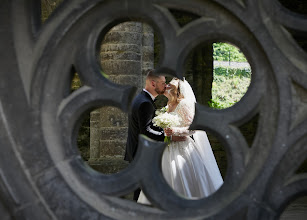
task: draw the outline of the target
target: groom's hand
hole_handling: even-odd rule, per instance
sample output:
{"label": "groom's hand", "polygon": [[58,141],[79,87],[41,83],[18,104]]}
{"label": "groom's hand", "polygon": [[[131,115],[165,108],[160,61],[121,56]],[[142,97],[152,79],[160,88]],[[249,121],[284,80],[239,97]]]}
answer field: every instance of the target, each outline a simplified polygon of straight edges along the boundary
{"label": "groom's hand", "polygon": [[172,136],[172,139],[171,140],[175,142],[182,141],[184,141],[188,138],[185,136]]}

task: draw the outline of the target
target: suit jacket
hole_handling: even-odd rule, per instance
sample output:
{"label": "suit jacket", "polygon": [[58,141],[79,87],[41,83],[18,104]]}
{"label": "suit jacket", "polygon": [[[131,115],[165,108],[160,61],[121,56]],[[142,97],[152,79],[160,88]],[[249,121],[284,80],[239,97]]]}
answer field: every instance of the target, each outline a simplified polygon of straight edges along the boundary
{"label": "suit jacket", "polygon": [[158,141],[164,141],[164,132],[162,128],[153,126],[152,119],[155,115],[156,108],[154,103],[152,99],[148,93],[143,91],[136,96],[132,103],[131,109],[129,113],[128,120],[128,135],[127,139],[125,157],[124,159],[131,162],[135,156],[138,146],[139,134],[143,134],[152,139]]}

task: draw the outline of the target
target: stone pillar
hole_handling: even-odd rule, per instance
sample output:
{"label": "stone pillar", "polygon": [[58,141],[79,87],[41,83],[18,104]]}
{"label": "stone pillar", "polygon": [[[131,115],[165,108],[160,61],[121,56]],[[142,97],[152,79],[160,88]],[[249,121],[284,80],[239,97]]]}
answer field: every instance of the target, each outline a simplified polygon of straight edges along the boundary
{"label": "stone pillar", "polygon": [[[142,73],[149,68],[153,68],[153,32],[150,26],[136,22],[125,22],[112,28],[105,37],[101,49],[101,60],[103,71],[108,75],[110,80],[119,84],[126,84],[136,86],[140,92],[144,85],[144,77]],[[89,164],[96,169],[104,173],[111,173],[116,172],[127,165],[123,159],[127,137],[128,123],[128,115],[115,107],[104,107],[93,112],[91,116],[91,136],[90,157]]]}
{"label": "stone pillar", "polygon": [[212,94],[213,72],[213,47],[211,42],[209,43],[204,44],[206,45],[201,45],[201,47],[194,52],[193,65],[192,63],[193,75],[193,80],[195,88],[196,99],[197,99],[199,103],[206,105],[212,98]]}
{"label": "stone pillar", "polygon": [[142,69],[143,75],[141,85],[145,85],[145,76],[146,78],[145,72],[149,69],[154,69],[154,33],[153,28],[149,25],[144,23],[143,26],[143,30],[142,49]]}
{"label": "stone pillar", "polygon": [[100,130],[99,125],[99,121],[100,113],[99,109],[95,110],[90,113],[90,159],[91,161],[99,159],[100,156],[99,137]]}

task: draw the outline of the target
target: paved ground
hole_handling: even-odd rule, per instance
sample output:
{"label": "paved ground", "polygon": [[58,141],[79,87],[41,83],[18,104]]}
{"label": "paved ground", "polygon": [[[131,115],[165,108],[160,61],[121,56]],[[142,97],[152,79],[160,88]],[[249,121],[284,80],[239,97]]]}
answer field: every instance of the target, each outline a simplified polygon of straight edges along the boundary
{"label": "paved ground", "polygon": [[307,220],[307,196],[306,196],[296,200],[286,208],[286,209],[283,213],[280,218],[280,220]]}
{"label": "paved ground", "polygon": [[240,68],[250,68],[250,66],[248,62],[236,62],[220,61],[214,61],[214,66],[217,67],[219,66],[224,67]]}

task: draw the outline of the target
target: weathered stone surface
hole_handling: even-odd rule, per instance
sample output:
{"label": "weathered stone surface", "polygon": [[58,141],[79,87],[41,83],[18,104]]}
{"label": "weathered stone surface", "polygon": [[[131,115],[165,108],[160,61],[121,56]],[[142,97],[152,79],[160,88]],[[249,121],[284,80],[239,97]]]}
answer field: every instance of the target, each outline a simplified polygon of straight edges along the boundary
{"label": "weathered stone surface", "polygon": [[143,27],[142,23],[138,22],[125,22],[121,23],[115,26],[110,30],[111,32],[122,31],[133,33],[133,32],[137,32],[137,33],[141,32]]}
{"label": "weathered stone surface", "polygon": [[109,75],[129,75],[140,73],[141,66],[140,59],[139,61],[127,60],[123,61],[117,60],[110,60],[108,61],[102,61],[102,67],[105,73]]}
{"label": "weathered stone surface", "polygon": [[[94,128],[99,128],[100,126],[100,125],[99,121],[93,121],[93,118],[90,122],[90,127],[96,129]],[[97,115],[96,113],[96,116],[99,120],[100,114]]]}
{"label": "weathered stone surface", "polygon": [[146,46],[144,46],[143,49],[142,57],[142,61],[145,62],[151,63],[153,64],[154,55],[154,51],[152,47]]}
{"label": "weathered stone surface", "polygon": [[[150,38],[152,39],[152,35],[148,32],[150,29],[146,27],[146,37],[144,36],[142,23],[130,22],[126,22],[112,28],[110,32],[106,34],[105,38],[101,47],[100,57],[103,70],[109,77],[112,82],[123,85],[130,85],[140,88],[143,86],[142,70],[144,62],[146,66],[150,67],[150,53],[153,53],[153,49],[150,50],[148,45],[151,45]],[[123,157],[127,138],[128,115],[117,108],[111,107],[102,107],[99,112],[100,118],[99,117],[100,134],[94,138],[99,138],[99,146],[100,158],[111,157]],[[111,160],[103,160],[97,161],[97,157],[90,160],[91,161],[96,161],[95,166],[98,170],[99,162],[103,170],[119,170],[115,166],[121,166],[121,163],[108,162]],[[144,49],[142,43],[144,40],[148,44]],[[106,166],[110,166],[107,169]]]}
{"label": "weathered stone surface", "polygon": [[306,219],[307,215],[307,196],[302,196],[304,197],[300,197],[291,202],[286,208],[281,215],[279,219],[282,220],[301,220]]}
{"label": "weathered stone surface", "polygon": [[153,30],[152,26],[147,23],[142,23],[142,26],[144,35],[147,34],[153,34]]}
{"label": "weathered stone surface", "polygon": [[[3,150],[0,155],[0,200],[5,207],[0,208],[0,216],[12,219],[201,219],[277,219],[288,202],[307,193],[306,175],[294,173],[306,157],[306,117],[300,113],[294,126],[292,106],[300,95],[291,91],[291,81],[307,89],[305,48],[298,36],[306,36],[306,17],[290,11],[274,1],[257,0],[213,1],[177,1],[173,0],[155,1],[132,0],[126,1],[91,1],[83,0],[64,2],[47,23],[41,24],[39,1],[13,1],[3,0],[0,9],[1,38],[0,51],[4,51],[0,60],[0,144]],[[161,155],[161,147],[141,138],[143,147],[142,157],[123,172],[107,176],[95,172],[82,161],[75,148],[76,128],[82,113],[91,106],[101,103],[103,96],[95,91],[114,92],[110,98],[119,106],[126,107],[114,96],[128,91],[121,86],[115,87],[104,80],[98,82],[94,74],[87,74],[87,71],[97,71],[95,52],[96,40],[100,39],[98,31],[106,32],[109,24],[115,24],[119,18],[128,19],[135,18],[150,20],[157,26],[166,46],[189,51],[201,40],[223,39],[235,42],[249,57],[253,71],[251,87],[240,103],[226,110],[216,111],[205,108],[200,108],[194,125],[213,131],[221,137],[231,155],[227,178],[218,192],[200,201],[189,201],[177,195],[165,185],[158,162]],[[169,6],[197,14],[200,19],[180,29],[172,21]],[[240,135],[239,127],[255,115],[259,114],[258,128],[251,149],[246,143],[244,137]],[[119,199],[141,185],[155,208],[138,205]],[[176,50],[170,48],[161,59],[161,66],[175,72],[181,64]],[[86,86],[75,92],[69,94],[72,66],[76,67],[85,80]],[[303,5],[302,1],[290,0],[287,7]],[[301,13],[306,10],[294,10]]]}
{"label": "weathered stone surface", "polygon": [[100,109],[100,122],[99,120],[100,126],[100,130],[101,128],[112,127],[119,127],[117,128],[125,127],[127,126],[127,122],[128,118],[127,113],[122,112],[121,110],[115,107],[104,107]]}
{"label": "weathered stone surface", "polygon": [[[95,136],[94,136],[95,134],[93,135],[94,137],[91,138],[90,145],[90,159],[95,158],[99,158],[100,156],[100,148],[99,141],[94,139]],[[98,130],[94,132],[98,132],[96,133],[99,134],[99,130]],[[99,137],[97,134],[96,137]],[[92,135],[92,130],[91,133]]]}
{"label": "weathered stone surface", "polygon": [[144,48],[145,45],[147,47],[154,48],[154,37],[153,32],[147,33],[149,32],[145,33],[144,31],[143,36],[142,44]]}
{"label": "weathered stone surface", "polygon": [[[150,69],[154,69],[153,63],[151,62],[143,62],[142,65],[142,69],[145,71]],[[140,83],[144,85],[145,83],[145,78],[142,77],[141,79],[143,83]]]}
{"label": "weathered stone surface", "polygon": [[213,152],[219,168],[223,177],[224,179],[227,171],[227,155],[224,147],[216,137],[208,133],[207,134],[208,138],[211,145],[212,149]]}
{"label": "weathered stone surface", "polygon": [[[89,207],[85,204],[80,203],[76,196],[73,192],[67,183],[61,181],[56,169],[51,169],[46,172],[38,177],[36,183],[38,188],[40,189],[41,195],[46,201],[48,201],[54,213],[54,216],[60,216],[64,219],[70,219],[72,214],[75,213],[78,219],[90,219],[99,220],[99,214],[93,209]],[[48,219],[49,216],[39,216],[37,219],[41,218],[42,219]],[[36,213],[41,209],[36,208],[37,210],[33,209],[32,212]]]}
{"label": "weathered stone surface", "polygon": [[135,44],[118,44],[120,43],[113,44],[109,43],[107,44],[103,43],[101,47],[100,53],[111,52],[129,52],[140,53],[141,49],[141,45]]}
{"label": "weathered stone surface", "polygon": [[120,128],[114,127],[109,127],[105,128],[102,128],[101,131],[101,140],[113,140],[111,141],[118,140],[126,140],[127,136],[127,127]]}
{"label": "weathered stone surface", "polygon": [[100,143],[100,158],[106,156],[116,156],[118,155],[123,156],[124,154],[125,147],[126,141],[126,139],[121,139],[123,140],[118,139],[116,140],[101,140]]}
{"label": "weathered stone surface", "polygon": [[141,54],[136,53],[132,52],[122,52],[117,51],[113,52],[101,53],[101,57],[104,62],[110,61],[121,60],[130,60],[137,61],[141,60]]}
{"label": "weathered stone surface", "polygon": [[140,85],[145,85],[145,75],[147,70],[150,69],[154,69],[154,34],[153,29],[150,25],[146,24],[143,24],[143,28],[142,51],[142,72],[144,73],[142,78],[142,81]]}
{"label": "weathered stone surface", "polygon": [[0,210],[1,216],[3,219],[7,219],[7,220],[11,219],[11,217],[8,209],[5,205],[5,203],[4,205],[2,201],[0,204]]}
{"label": "weathered stone surface", "polygon": [[110,32],[105,36],[104,41],[103,43],[108,44],[110,43],[115,44],[135,44],[140,45],[142,42],[142,37],[143,37],[141,33],[133,32]]}
{"label": "weathered stone surface", "polygon": [[142,84],[142,78],[136,75],[110,75],[109,78],[109,80],[115,83],[123,85],[128,85],[137,87]]}
{"label": "weathered stone surface", "polygon": [[101,158],[97,161],[93,161],[89,162],[89,165],[94,169],[102,173],[106,174],[110,174],[117,173],[124,169],[128,167],[129,163],[122,158],[118,158],[113,156],[111,157],[106,156]]}
{"label": "weathered stone surface", "polygon": [[292,107],[291,112],[292,116],[292,121],[291,128],[293,128],[299,124],[299,123],[305,119],[307,119],[307,90],[298,84],[294,83],[293,82],[291,88],[293,96],[294,97],[292,101]]}
{"label": "weathered stone surface", "polygon": [[99,123],[100,125],[99,118],[100,114],[99,110],[95,110],[91,112],[90,117],[90,158],[98,158],[100,154],[99,138],[100,128]]}

